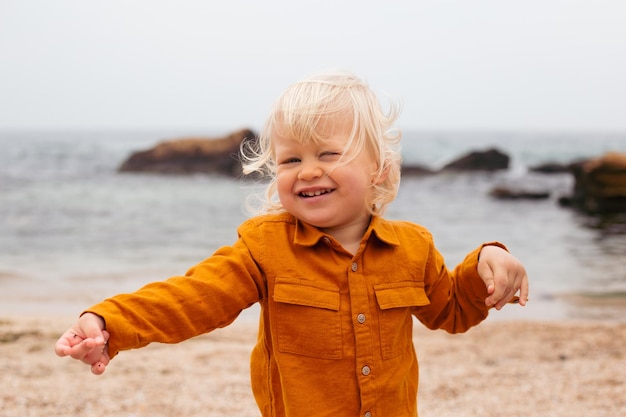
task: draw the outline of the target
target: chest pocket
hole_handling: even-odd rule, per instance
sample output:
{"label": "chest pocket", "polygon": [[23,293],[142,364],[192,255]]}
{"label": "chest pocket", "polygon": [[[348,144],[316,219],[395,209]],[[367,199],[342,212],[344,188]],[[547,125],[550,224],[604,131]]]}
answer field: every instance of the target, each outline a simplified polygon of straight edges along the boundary
{"label": "chest pocket", "polygon": [[340,314],[340,297],[339,288],[312,286],[310,282],[302,280],[286,279],[279,278],[275,284],[272,307],[275,313],[272,320],[275,325],[277,347],[280,352],[296,354],[327,359],[342,359],[342,338]]}
{"label": "chest pocket", "polygon": [[423,283],[410,281],[396,283],[375,285],[374,289],[378,305],[380,309],[379,318],[379,326],[382,354],[383,359],[389,359],[397,356],[412,347],[412,329],[413,325],[412,308],[431,304],[424,290]]}

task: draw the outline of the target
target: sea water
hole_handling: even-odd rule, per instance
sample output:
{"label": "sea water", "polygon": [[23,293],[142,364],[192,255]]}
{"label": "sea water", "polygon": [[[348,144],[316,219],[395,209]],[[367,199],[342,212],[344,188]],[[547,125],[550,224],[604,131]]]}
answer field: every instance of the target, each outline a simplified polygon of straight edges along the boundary
{"label": "sea water", "polygon": [[[236,227],[249,215],[243,208],[249,195],[263,193],[255,183],[218,175],[168,175],[116,172],[122,161],[134,151],[148,148],[160,141],[185,135],[181,132],[122,132],[118,131],[66,132],[31,131],[27,132],[0,132],[0,314],[75,314],[91,304],[116,293],[131,291],[146,283],[181,274],[221,246],[236,241]],[[484,241],[501,241],[525,264],[531,281],[531,301],[526,309],[511,305],[492,317],[552,319],[586,318],[624,320],[622,312],[626,311],[626,234],[592,226],[594,219],[558,205],[557,198],[570,193],[574,181],[569,173],[546,175],[530,173],[528,167],[547,162],[567,163],[613,151],[626,152],[626,134],[581,134],[486,132],[405,132],[402,147],[404,162],[436,169],[469,151],[496,148],[512,157],[509,170],[493,173],[444,173],[403,178],[397,199],[386,212],[387,218],[408,220],[424,225],[433,233],[436,244],[451,269],[471,250]],[[489,191],[498,185],[511,185],[551,191],[549,199],[507,201],[490,198]]]}

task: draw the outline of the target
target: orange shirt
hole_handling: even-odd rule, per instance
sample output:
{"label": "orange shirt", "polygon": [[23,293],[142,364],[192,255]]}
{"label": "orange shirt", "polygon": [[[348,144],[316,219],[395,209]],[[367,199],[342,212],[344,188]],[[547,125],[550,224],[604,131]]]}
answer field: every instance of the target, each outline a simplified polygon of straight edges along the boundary
{"label": "orange shirt", "polygon": [[411,223],[373,218],[355,256],[347,252],[331,237],[285,213],[255,217],[243,223],[238,230],[239,237],[234,245],[221,248],[210,257],[189,270],[186,275],[150,284],[135,292],[110,298],[88,310],[102,316],[110,333],[109,352],[113,357],[121,350],[142,347],[151,342],[175,343],[229,324],[246,308],[257,302],[261,304],[260,331],[251,359],[251,385],[263,417],[323,416],[406,417],[417,415],[418,366],[412,339],[413,315],[428,328],[460,333],[483,320],[489,313],[483,301],[488,296],[484,284],[477,273],[479,246],[452,272],[446,268],[428,230]]}

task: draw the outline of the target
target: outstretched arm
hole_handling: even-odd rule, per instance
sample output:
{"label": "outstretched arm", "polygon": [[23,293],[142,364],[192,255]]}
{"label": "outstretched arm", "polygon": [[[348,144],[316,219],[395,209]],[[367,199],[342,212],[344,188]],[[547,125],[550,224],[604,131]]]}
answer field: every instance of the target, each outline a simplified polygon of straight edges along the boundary
{"label": "outstretched arm", "polygon": [[514,298],[515,294],[519,291],[519,304],[525,306],[528,299],[529,289],[528,278],[524,267],[521,262],[501,247],[493,245],[488,245],[483,247],[479,255],[478,272],[487,287],[488,296],[484,303],[490,307],[495,307],[498,311],[506,304]]}
{"label": "outstretched arm", "polygon": [[110,336],[108,332],[104,330],[105,326],[104,320],[98,315],[91,313],[85,313],[80,317],[78,321],[59,338],[55,345],[55,351],[58,356],[69,356],[86,364],[91,366],[92,373],[99,375],[103,373],[110,360],[107,347],[107,342]]}

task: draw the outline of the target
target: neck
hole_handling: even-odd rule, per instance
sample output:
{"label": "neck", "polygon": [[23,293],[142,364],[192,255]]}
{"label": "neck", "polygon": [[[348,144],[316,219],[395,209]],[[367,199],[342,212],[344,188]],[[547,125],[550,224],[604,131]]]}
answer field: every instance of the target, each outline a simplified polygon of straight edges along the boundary
{"label": "neck", "polygon": [[370,223],[370,217],[369,215],[361,221],[334,228],[321,228],[322,231],[330,235],[342,245],[342,247],[352,254],[356,254],[360,246],[361,241]]}

